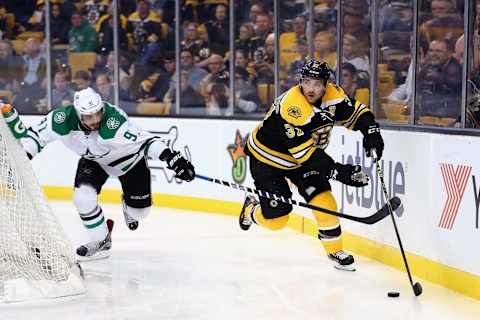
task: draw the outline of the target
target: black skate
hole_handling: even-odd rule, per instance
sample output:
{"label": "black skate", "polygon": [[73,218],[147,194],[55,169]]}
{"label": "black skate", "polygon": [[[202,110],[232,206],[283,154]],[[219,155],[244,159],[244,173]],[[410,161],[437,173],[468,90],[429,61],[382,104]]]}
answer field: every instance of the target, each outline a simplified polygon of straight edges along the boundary
{"label": "black skate", "polygon": [[110,254],[109,250],[110,250],[112,245],[111,234],[113,229],[114,221],[108,218],[106,222],[107,223],[108,233],[105,239],[101,241],[93,241],[79,247],[78,247],[76,251],[79,261],[87,261],[98,260],[108,258]]}
{"label": "black skate", "polygon": [[126,204],[123,198],[122,199],[122,205],[125,221],[126,224],[128,228],[132,231],[136,230],[138,227],[138,221],[136,220],[127,213],[127,209]]}
{"label": "black skate", "polygon": [[334,266],[336,269],[348,271],[355,271],[354,263],[354,259],[353,256],[341,250],[338,251],[332,254],[328,254],[328,258],[335,262]]}
{"label": "black skate", "polygon": [[239,225],[241,229],[245,231],[249,229],[253,222],[251,218],[250,219],[250,214],[249,212],[245,212],[247,207],[251,204],[255,205],[259,203],[254,197],[253,195],[247,195],[244,202],[242,209],[239,216]]}

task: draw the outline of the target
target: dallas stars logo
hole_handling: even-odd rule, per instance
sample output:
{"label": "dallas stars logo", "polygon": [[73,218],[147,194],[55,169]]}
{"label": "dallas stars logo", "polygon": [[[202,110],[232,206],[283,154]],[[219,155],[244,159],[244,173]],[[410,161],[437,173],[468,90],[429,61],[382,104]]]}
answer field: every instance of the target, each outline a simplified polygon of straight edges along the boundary
{"label": "dallas stars logo", "polygon": [[243,139],[238,129],[237,129],[234,144],[227,145],[227,149],[230,155],[233,162],[232,171],[232,177],[235,182],[240,184],[243,183],[246,177],[247,169],[246,155],[245,155],[243,147],[244,147],[248,138],[248,133]]}

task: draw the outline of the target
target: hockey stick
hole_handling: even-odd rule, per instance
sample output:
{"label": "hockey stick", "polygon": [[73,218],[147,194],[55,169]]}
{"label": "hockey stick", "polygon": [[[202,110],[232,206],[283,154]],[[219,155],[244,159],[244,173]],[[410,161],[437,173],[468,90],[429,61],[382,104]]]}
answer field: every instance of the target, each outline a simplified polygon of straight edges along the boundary
{"label": "hockey stick", "polygon": [[[421,284],[417,281],[414,285],[410,270],[401,240],[398,229],[393,212],[395,210],[390,204],[391,200],[386,203],[390,216],[391,216],[396,235],[399,245],[403,260],[413,292],[414,292],[415,296],[418,296],[423,292]],[[384,180],[383,172],[380,166],[379,160],[374,150],[372,150],[373,156],[374,161],[376,165],[376,172],[381,184],[385,200],[389,198],[389,197]]]}
{"label": "hockey stick", "polygon": [[374,224],[389,215],[389,208],[396,209],[400,206],[401,202],[397,196],[393,198],[379,210],[370,216],[364,217],[359,217],[346,214],[315,206],[307,203],[299,202],[290,198],[285,198],[284,196],[280,196],[265,191],[259,190],[218,179],[196,174],[196,178],[228,187],[249,193],[258,195],[265,198],[278,201],[285,203],[307,208],[317,211],[323,212],[331,215],[369,225]]}

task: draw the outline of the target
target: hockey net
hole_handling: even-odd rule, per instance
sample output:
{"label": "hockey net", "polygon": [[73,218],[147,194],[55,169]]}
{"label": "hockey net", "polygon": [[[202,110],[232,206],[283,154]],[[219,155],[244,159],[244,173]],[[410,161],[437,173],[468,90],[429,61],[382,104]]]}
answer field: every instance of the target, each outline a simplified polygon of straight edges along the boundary
{"label": "hockey net", "polygon": [[29,160],[19,143],[14,137],[7,126],[4,118],[0,112],[0,302],[9,302],[28,301],[46,298],[55,298],[81,294],[86,291],[79,273],[80,269],[76,263],[73,249],[60,224],[52,211],[36,178]]}

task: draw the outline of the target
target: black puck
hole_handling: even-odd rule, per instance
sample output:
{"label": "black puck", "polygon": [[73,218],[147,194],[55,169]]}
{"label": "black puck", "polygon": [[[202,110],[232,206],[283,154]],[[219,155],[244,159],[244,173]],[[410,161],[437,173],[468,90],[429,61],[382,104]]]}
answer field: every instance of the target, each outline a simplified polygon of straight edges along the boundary
{"label": "black puck", "polygon": [[387,293],[388,297],[399,297],[400,295],[400,293],[398,292],[392,292],[394,291],[390,292]]}

